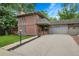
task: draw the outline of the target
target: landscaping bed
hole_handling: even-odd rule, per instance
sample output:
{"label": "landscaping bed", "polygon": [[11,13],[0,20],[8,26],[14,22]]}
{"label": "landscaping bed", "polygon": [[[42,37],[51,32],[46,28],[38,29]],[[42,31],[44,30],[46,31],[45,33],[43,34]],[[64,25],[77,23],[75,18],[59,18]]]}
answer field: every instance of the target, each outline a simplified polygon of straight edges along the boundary
{"label": "landscaping bed", "polygon": [[[0,47],[6,46],[7,45],[20,41],[20,37],[17,35],[7,35],[3,36],[0,36]],[[25,39],[32,37],[30,36],[22,36],[22,40]]]}

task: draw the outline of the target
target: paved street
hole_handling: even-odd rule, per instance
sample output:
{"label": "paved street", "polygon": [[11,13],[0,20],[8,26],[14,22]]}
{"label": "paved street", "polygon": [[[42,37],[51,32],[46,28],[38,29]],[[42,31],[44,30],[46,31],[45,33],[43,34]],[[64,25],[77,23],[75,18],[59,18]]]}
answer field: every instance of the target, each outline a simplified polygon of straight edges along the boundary
{"label": "paved street", "polygon": [[24,45],[16,49],[11,51],[11,52],[16,53],[20,55],[24,55],[28,56],[26,55],[33,56],[47,56],[45,55],[50,56],[52,56],[50,55],[55,56],[64,56],[62,55],[66,56],[70,55],[68,56],[73,55],[71,56],[75,55],[79,55],[79,47],[70,35],[56,34],[54,35],[48,35],[42,36],[39,38]]}

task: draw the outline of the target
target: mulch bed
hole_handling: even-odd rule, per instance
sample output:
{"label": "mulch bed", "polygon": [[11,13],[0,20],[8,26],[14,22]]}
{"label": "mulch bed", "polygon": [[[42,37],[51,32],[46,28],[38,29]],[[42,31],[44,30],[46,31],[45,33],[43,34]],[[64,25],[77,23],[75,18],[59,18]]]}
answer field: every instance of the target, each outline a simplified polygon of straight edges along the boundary
{"label": "mulch bed", "polygon": [[77,44],[79,45],[79,36],[72,36]]}

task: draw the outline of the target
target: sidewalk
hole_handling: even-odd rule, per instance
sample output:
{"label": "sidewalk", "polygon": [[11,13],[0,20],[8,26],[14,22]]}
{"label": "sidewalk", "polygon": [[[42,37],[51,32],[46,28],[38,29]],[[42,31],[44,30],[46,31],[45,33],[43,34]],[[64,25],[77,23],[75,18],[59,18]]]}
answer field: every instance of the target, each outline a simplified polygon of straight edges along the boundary
{"label": "sidewalk", "polygon": [[[15,43],[2,47],[2,48],[7,50],[11,48],[20,44],[20,42],[15,42]],[[21,44],[22,43],[23,43],[33,39],[34,38],[38,37],[36,36],[26,39],[22,40]]]}
{"label": "sidewalk", "polygon": [[12,53],[3,49],[0,48],[0,56],[18,56],[18,54]]}

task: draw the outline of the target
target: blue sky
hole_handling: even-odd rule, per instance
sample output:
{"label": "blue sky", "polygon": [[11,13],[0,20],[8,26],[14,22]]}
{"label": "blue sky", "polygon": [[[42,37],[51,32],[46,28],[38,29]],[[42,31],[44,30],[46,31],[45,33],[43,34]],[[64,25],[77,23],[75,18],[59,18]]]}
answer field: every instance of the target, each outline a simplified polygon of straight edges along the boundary
{"label": "blue sky", "polygon": [[58,18],[58,14],[57,16],[58,10],[62,9],[61,8],[62,3],[61,5],[61,3],[37,3],[35,8],[38,12],[38,10],[43,10],[47,11],[49,16],[51,17],[55,17]]}

